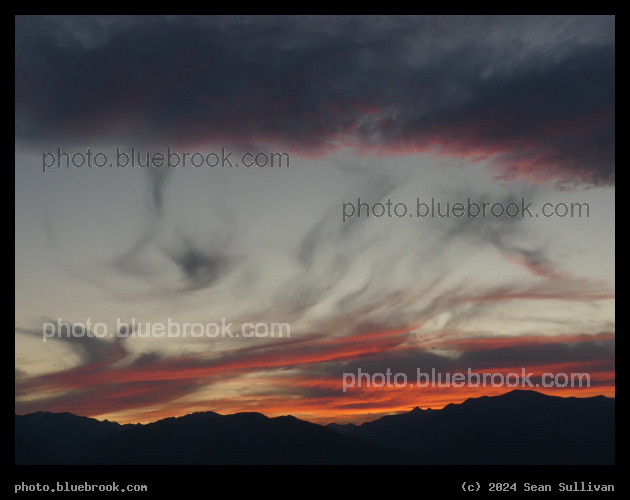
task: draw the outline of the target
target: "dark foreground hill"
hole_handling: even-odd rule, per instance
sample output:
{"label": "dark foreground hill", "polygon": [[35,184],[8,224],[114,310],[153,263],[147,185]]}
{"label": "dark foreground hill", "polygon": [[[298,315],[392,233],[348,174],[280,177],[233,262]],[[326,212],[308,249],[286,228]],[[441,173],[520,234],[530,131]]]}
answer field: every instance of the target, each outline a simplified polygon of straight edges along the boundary
{"label": "dark foreground hill", "polygon": [[452,404],[440,410],[421,410],[417,408],[408,413],[389,416],[357,426],[331,424],[325,427],[288,416],[270,418],[258,413],[223,415],[211,412],[196,413],[177,418],[169,418],[149,424],[124,425],[63,413],[38,413],[15,417],[15,464],[361,464],[614,464],[614,399],[599,397],[579,399],[546,396],[532,391],[514,391],[501,396],[470,399],[459,405]]}

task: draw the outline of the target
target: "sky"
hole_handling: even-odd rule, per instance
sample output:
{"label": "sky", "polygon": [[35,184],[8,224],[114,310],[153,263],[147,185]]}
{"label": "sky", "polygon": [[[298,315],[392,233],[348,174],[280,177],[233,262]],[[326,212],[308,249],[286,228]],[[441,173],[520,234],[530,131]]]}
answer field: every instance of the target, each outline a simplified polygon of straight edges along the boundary
{"label": "sky", "polygon": [[[508,386],[416,387],[417,373],[530,373],[537,384],[544,373],[589,373],[591,387],[536,387],[547,394],[581,397],[615,394],[615,109],[615,16],[129,16],[18,16],[15,20],[15,413],[65,412],[122,422],[147,422],[204,410],[225,414],[251,410],[273,416],[290,414],[314,422],[360,422],[418,407],[430,409],[511,390]],[[343,385],[360,372],[406,374],[407,385]],[[198,336],[141,335],[154,325],[198,324]],[[456,203],[497,206],[485,216],[456,215]],[[417,217],[424,203],[450,210],[450,216]],[[275,323],[290,325],[285,336],[262,335]],[[187,166],[159,164],[171,152]],[[587,204],[580,213],[561,215],[574,204]],[[245,335],[247,325],[262,325],[258,335]],[[133,152],[134,166],[117,166]],[[255,159],[264,166],[244,166]]]}

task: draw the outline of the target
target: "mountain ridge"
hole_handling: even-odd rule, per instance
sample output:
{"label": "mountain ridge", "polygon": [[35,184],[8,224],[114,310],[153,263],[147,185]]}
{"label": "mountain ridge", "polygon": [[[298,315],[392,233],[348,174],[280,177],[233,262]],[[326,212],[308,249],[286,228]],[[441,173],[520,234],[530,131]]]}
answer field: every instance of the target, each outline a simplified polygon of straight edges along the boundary
{"label": "mountain ridge", "polygon": [[614,398],[599,396],[584,398],[563,398],[526,390],[514,390],[501,395],[470,398],[459,404],[450,404],[441,409],[423,409],[416,407],[409,412],[385,416],[359,425],[333,423],[323,426],[288,415],[269,417],[259,412],[246,412],[224,415],[211,411],[197,412],[177,417],[170,417],[146,424],[123,424],[64,413],[39,412],[15,416],[15,464],[292,464],[461,464],[488,463],[529,464],[548,463],[585,464],[614,463]]}

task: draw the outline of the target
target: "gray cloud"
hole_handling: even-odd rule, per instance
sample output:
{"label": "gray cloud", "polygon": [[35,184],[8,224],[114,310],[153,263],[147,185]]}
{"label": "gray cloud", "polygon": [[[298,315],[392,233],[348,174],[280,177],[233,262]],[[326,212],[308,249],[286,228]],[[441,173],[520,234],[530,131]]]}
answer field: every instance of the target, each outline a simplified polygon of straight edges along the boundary
{"label": "gray cloud", "polygon": [[502,171],[498,177],[533,176],[553,178],[563,186],[614,184],[614,59],[614,16],[417,17],[147,17],[134,18],[88,17],[18,17],[16,21],[16,137],[20,140],[54,141],[65,140],[85,141],[96,138],[180,145],[219,142],[237,144],[275,143],[301,151],[321,151],[349,142],[359,146],[413,151],[427,149],[467,155],[493,157]]}

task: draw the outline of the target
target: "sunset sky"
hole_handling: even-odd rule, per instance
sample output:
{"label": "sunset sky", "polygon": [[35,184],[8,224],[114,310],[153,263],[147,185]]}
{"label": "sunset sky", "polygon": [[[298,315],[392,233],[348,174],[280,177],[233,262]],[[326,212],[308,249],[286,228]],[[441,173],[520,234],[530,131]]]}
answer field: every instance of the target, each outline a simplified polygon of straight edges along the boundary
{"label": "sunset sky", "polygon": [[[145,422],[205,410],[224,414],[253,410],[271,416],[290,414],[316,423],[359,422],[414,408],[438,408],[473,397],[503,394],[511,387],[342,387],[345,373],[405,373],[414,385],[417,371],[531,373],[536,384],[543,373],[590,373],[592,387],[536,388],[543,393],[566,396],[615,395],[615,18],[611,16],[553,17],[329,17],[27,16],[15,20],[15,413],[65,412],[121,422]],[[232,333],[246,323],[289,323],[290,337],[116,337],[119,323],[233,323]],[[431,203],[530,203],[533,214],[544,204],[588,203],[587,217],[417,217],[417,201]],[[129,154],[133,148],[142,155],[172,152],[231,154],[232,163],[241,163],[242,153],[289,154],[289,166],[109,167],[118,150]],[[89,320],[106,326],[107,337],[43,337],[44,323],[84,324]],[[344,217],[344,204],[357,202],[406,204],[405,217]],[[107,155],[106,167],[43,167],[43,160],[61,153],[87,153]]]}

